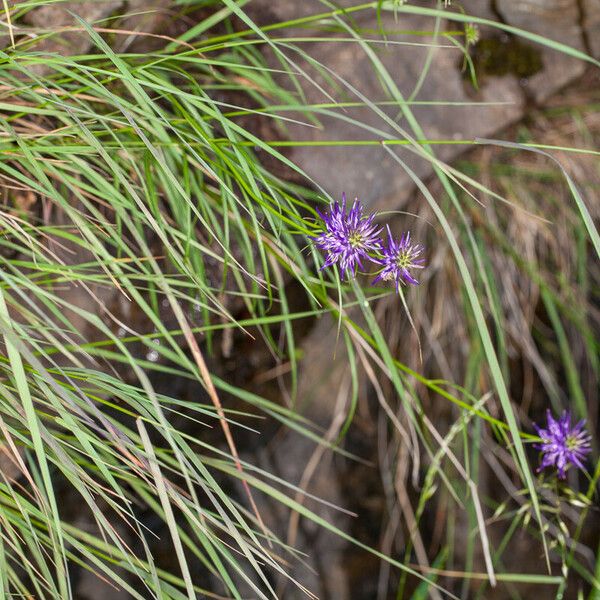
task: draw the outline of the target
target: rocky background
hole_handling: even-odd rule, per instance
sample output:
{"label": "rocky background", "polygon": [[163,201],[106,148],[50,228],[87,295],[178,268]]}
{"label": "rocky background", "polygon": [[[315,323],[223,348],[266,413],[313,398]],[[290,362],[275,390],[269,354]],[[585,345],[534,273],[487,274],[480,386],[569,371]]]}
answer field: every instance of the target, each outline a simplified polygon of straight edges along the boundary
{"label": "rocky background", "polygon": [[[390,46],[382,51],[380,58],[405,98],[462,102],[474,101],[504,103],[496,106],[416,109],[415,114],[428,137],[434,139],[469,139],[489,137],[521,119],[531,108],[541,105],[553,95],[583,74],[586,64],[581,60],[547,48],[519,43],[517,53],[513,49],[514,35],[485,25],[479,25],[480,49],[475,51],[475,62],[480,74],[480,89],[476,90],[466,81],[459,52],[451,49],[441,36],[436,42],[446,46],[438,49]],[[539,34],[600,59],[600,0],[465,0],[460,3],[466,14]],[[327,160],[309,147],[293,149],[292,157],[316,183],[335,195],[342,188],[352,190],[365,201],[388,208],[410,193],[410,180],[388,156],[371,147],[327,149]],[[26,15],[26,23],[19,32],[34,32],[49,26],[73,26],[73,20],[68,11],[74,12],[91,23],[100,23],[115,14],[131,15],[119,21],[119,28],[131,31],[131,37],[120,38],[117,44],[128,50],[135,41],[135,32],[176,35],[187,24],[174,22],[169,0],[112,0],[100,2],[66,2],[33,10]],[[373,72],[372,64],[365,52],[357,52],[355,44],[338,45],[328,42],[310,44],[311,57],[342,77],[368,98],[381,97],[384,91]],[[259,25],[290,20],[325,10],[318,0],[299,3],[289,1],[253,0],[248,6],[249,13]],[[339,120],[325,121],[321,130],[298,127],[291,132],[295,140],[317,140],[370,139],[368,133]],[[389,11],[383,13],[383,26],[408,30],[431,30],[433,25],[442,33],[449,28],[449,20],[403,14],[399,22]],[[90,48],[88,36],[77,32],[66,32],[60,41],[53,36],[37,47],[40,51],[79,54]],[[358,26],[374,32],[378,25],[369,10],[354,17]],[[461,146],[445,146],[437,153],[442,160],[450,160],[468,148]],[[371,108],[364,107],[351,114],[362,123],[373,123]],[[324,101],[324,96],[315,86],[305,83],[308,101]],[[416,88],[423,65],[430,58],[431,64],[423,86]],[[142,48],[165,42],[160,38],[144,38]],[[427,177],[427,164],[416,168],[421,177]],[[436,3],[420,0],[412,5],[432,6]],[[285,29],[284,35],[297,35],[299,30]],[[339,5],[350,6],[354,3],[346,0]]]}

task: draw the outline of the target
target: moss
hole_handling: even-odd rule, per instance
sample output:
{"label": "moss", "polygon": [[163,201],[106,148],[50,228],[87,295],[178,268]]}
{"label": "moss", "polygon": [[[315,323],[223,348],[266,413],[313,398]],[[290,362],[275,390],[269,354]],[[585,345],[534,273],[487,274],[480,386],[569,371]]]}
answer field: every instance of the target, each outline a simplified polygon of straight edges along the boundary
{"label": "moss", "polygon": [[482,38],[471,50],[471,55],[478,77],[514,75],[520,79],[530,77],[540,71],[543,67],[543,62],[539,50],[522,42],[517,39],[506,36],[492,36],[494,37]]}

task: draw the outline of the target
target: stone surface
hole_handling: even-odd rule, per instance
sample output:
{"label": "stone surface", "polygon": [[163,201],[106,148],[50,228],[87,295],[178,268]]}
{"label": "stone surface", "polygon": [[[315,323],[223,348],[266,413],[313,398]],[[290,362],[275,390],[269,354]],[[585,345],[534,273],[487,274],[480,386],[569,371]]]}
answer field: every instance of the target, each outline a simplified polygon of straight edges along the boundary
{"label": "stone surface", "polygon": [[74,18],[70,13],[74,13],[90,23],[92,23],[105,18],[114,12],[123,4],[123,0],[95,0],[97,1],[79,2],[64,2],[44,5],[29,12],[25,15],[24,20],[32,26],[43,28],[52,27],[68,26],[74,24]]}
{"label": "stone surface", "polygon": [[578,29],[579,12],[576,0],[520,0],[516,2],[512,0],[496,0],[495,7],[502,19],[513,26],[545,35],[556,39],[565,40],[565,43],[576,46],[581,44],[581,35]]}
{"label": "stone surface", "polygon": [[167,42],[163,35],[176,37],[178,32],[173,30],[179,24],[173,17],[172,0],[129,0],[126,4],[123,17],[118,24],[119,29],[130,32],[136,32],[138,36],[133,33],[119,37],[117,47],[120,52],[147,52],[164,47]]}
{"label": "stone surface", "polygon": [[[34,28],[81,27],[71,13],[76,14],[90,24],[101,21],[112,14],[123,5],[123,0],[100,0],[92,2],[67,2],[45,5],[28,12],[23,19],[26,25]],[[36,44],[35,51],[43,53],[55,53],[63,55],[74,55],[86,52],[92,46],[92,40],[86,31],[64,31],[41,40]],[[31,71],[39,75],[45,74],[49,71],[48,67],[40,63],[29,67]]]}
{"label": "stone surface", "polygon": [[600,58],[600,0],[582,0],[582,6],[584,13],[583,23],[588,43],[589,43],[589,50],[595,58]]}
{"label": "stone surface", "polygon": [[[333,347],[323,341],[336,338],[337,322],[325,316],[303,342],[303,347],[312,349],[303,361],[298,383],[298,411],[325,432],[324,438],[332,444],[337,438],[348,410],[350,376],[347,357],[343,341],[338,344],[334,357],[335,340]],[[292,561],[290,575],[318,597],[333,600],[351,600],[345,556],[348,545],[343,539],[304,519],[293,516],[277,504],[259,506],[260,513],[267,517],[267,524],[282,540],[306,553],[303,557],[304,565]],[[287,428],[278,436],[277,443],[260,451],[258,457],[262,468],[301,488],[307,492],[342,508],[347,500],[343,496],[333,453],[324,446],[318,446],[311,440]],[[347,531],[351,517],[338,510],[297,494],[295,499],[337,528]],[[278,597],[293,600],[300,600],[307,597],[294,584],[280,577],[276,588]]]}
{"label": "stone surface", "polygon": [[[577,0],[522,0],[518,2],[511,0],[496,0],[496,9],[504,21],[512,26],[545,36],[551,39],[573,47],[585,52],[583,33],[580,24],[580,12]],[[551,49],[545,48],[542,51],[544,67],[542,71],[531,78],[527,89],[536,102],[544,102],[549,96],[584,72],[585,64],[580,60]]]}
{"label": "stone surface", "polygon": [[[463,61],[460,51],[438,39],[439,47],[406,45],[407,41],[431,45],[432,38],[390,34],[389,44],[377,43],[370,45],[404,98],[420,101],[444,101],[455,105],[413,106],[411,110],[425,136],[431,139],[456,140],[490,136],[518,120],[524,115],[528,98],[540,103],[583,72],[585,65],[580,61],[532,44],[533,52],[540,54],[542,69],[527,79],[510,73],[494,76],[483,75],[480,79],[480,88],[477,92],[461,72]],[[386,150],[375,145],[350,146],[341,144],[346,140],[402,140],[407,136],[418,137],[398,108],[385,108],[380,115],[369,106],[336,110],[338,116],[320,117],[322,128],[290,126],[290,138],[302,141],[334,142],[340,146],[325,148],[296,147],[291,156],[323,190],[336,197],[345,189],[360,197],[368,204],[395,209],[411,194],[413,187],[410,179]],[[293,55],[294,64],[305,70],[306,76],[299,77],[310,102],[388,100],[391,96],[373,69],[373,63],[367,52],[354,42],[336,42],[329,40],[303,46],[335,78],[340,90],[330,85],[317,69]],[[581,50],[585,49],[577,0],[528,0],[522,3],[511,0],[465,0],[462,4],[468,14],[495,20],[499,18],[507,24],[547,36]],[[298,3],[257,0],[251,4],[254,18],[261,24],[298,18],[324,10],[317,0]],[[383,25],[389,30],[434,30],[434,20],[428,17],[383,11]],[[394,150],[423,179],[433,173],[430,162],[401,146],[394,146]],[[469,145],[435,145],[436,157],[450,162],[469,147]],[[379,28],[373,13],[364,11],[351,14],[354,25],[374,32]],[[281,35],[310,35],[310,30],[283,29]],[[430,57],[431,61],[426,78],[419,84],[420,72]],[[491,28],[482,28],[482,35],[502,35]],[[491,104],[462,106],[456,104],[475,101],[486,102]],[[441,22],[440,31],[460,25]],[[341,5],[348,6],[356,3],[345,0]]]}
{"label": "stone surface", "polygon": [[[478,93],[466,82],[461,72],[462,58],[459,50],[439,39],[437,49],[426,44],[432,40],[424,37],[389,35],[390,44],[373,44],[378,58],[385,67],[404,98],[420,101],[456,103],[410,107],[426,137],[433,139],[454,140],[488,136],[520,118],[524,110],[524,95],[514,77],[487,78]],[[411,180],[386,150],[376,145],[342,146],[314,151],[314,147],[300,147],[293,150],[292,157],[318,185],[336,197],[345,189],[370,204],[376,200],[378,205],[394,208],[412,192]],[[337,101],[389,100],[389,95],[375,72],[370,56],[354,42],[328,42],[310,44],[311,55],[339,78],[341,91],[333,89],[316,70],[301,62],[309,77],[303,79],[305,92],[310,102],[329,102],[333,96]],[[407,134],[414,138],[419,137],[397,107],[383,109],[379,115],[369,106],[336,111],[340,117],[321,117],[322,129],[300,126],[290,127],[291,138],[303,141],[389,140],[403,140]],[[398,15],[396,22],[392,13],[383,13],[384,24],[390,29],[433,30],[433,19],[414,15]],[[289,3],[272,5],[264,0],[271,20],[295,18],[318,8],[315,3],[302,3],[302,8],[295,13]],[[394,145],[395,150],[421,178],[431,174],[430,163],[409,150]],[[451,160],[467,147],[457,145],[435,146],[436,155],[446,161]],[[373,12],[353,14],[356,25],[370,30],[378,28]],[[429,71],[423,82],[419,85],[419,76],[429,56],[431,60]],[[463,105],[475,101],[496,103],[488,106]],[[405,45],[416,41],[420,46]]]}
{"label": "stone surface", "polygon": [[76,597],[80,600],[127,600],[132,597],[125,591],[103,581],[94,573],[86,570],[83,570],[78,582],[76,590]]}

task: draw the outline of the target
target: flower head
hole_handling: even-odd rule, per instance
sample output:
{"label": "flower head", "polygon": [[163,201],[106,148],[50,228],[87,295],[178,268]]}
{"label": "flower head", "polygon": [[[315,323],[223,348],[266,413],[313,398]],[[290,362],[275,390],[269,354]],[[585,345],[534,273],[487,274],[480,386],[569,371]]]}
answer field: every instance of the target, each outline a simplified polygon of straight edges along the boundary
{"label": "flower head", "polygon": [[569,463],[579,468],[584,470],[583,461],[591,449],[590,443],[591,437],[583,428],[585,421],[581,420],[572,427],[570,411],[564,411],[559,419],[554,419],[549,409],[547,415],[547,425],[545,429],[534,425],[542,440],[542,444],[537,444],[536,448],[542,451],[542,461],[539,471],[549,466],[556,466],[559,477],[564,480]]}
{"label": "flower head", "polygon": [[480,33],[479,29],[477,25],[473,23],[467,23],[465,26],[465,41],[467,46],[474,45],[479,41],[480,37]]}
{"label": "flower head", "polygon": [[373,284],[381,280],[388,281],[395,281],[397,291],[400,284],[408,283],[414,285],[419,283],[413,276],[410,271],[416,269],[420,269],[424,268],[424,258],[420,258],[425,248],[420,244],[412,244],[410,238],[410,232],[407,232],[402,235],[399,242],[394,239],[388,225],[388,245],[383,250],[383,258],[377,261],[383,265],[383,269],[375,279]]}
{"label": "flower head", "polygon": [[319,213],[325,224],[326,230],[314,239],[317,246],[327,252],[327,257],[322,269],[337,263],[340,267],[342,279],[348,271],[352,277],[356,272],[357,265],[362,269],[362,259],[369,256],[369,252],[380,251],[382,243],[380,235],[382,230],[373,222],[375,215],[364,216],[362,206],[357,198],[348,212],[346,208],[346,197],[343,193],[341,205],[337,201],[331,205],[328,215]]}

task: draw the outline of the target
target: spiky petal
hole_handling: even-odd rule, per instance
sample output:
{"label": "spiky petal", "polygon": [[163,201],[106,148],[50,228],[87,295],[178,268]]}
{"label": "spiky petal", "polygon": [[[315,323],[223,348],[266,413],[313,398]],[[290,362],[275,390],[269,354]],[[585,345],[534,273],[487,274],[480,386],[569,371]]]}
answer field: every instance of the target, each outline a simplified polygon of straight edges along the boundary
{"label": "spiky petal", "polygon": [[566,471],[570,464],[580,469],[584,469],[583,461],[591,449],[590,443],[591,437],[584,428],[585,421],[581,420],[572,427],[570,411],[564,411],[559,419],[555,419],[547,409],[547,425],[545,429],[534,424],[538,434],[542,440],[542,444],[537,444],[536,448],[542,452],[542,461],[538,471],[551,466],[556,467],[559,478],[564,479],[566,475]]}
{"label": "spiky petal", "polygon": [[376,214],[363,215],[363,208],[357,198],[347,212],[345,194],[343,194],[341,204],[336,201],[331,206],[327,214],[319,213],[325,225],[325,231],[314,239],[317,246],[327,253],[326,260],[322,268],[328,267],[334,264],[338,264],[342,279],[348,274],[355,276],[357,267],[363,268],[362,262],[365,258],[369,259],[369,253],[379,251],[382,245],[381,236],[381,228],[373,223]]}
{"label": "spiky petal", "polygon": [[425,260],[421,256],[424,251],[424,247],[420,244],[415,244],[411,243],[410,232],[403,233],[400,240],[396,241],[392,235],[389,226],[387,226],[388,236],[388,242],[387,246],[383,248],[383,256],[377,262],[384,267],[372,283],[376,283],[381,280],[395,282],[398,292],[400,284],[407,284],[416,285],[419,283],[412,274],[411,271],[424,268],[424,264]]}

